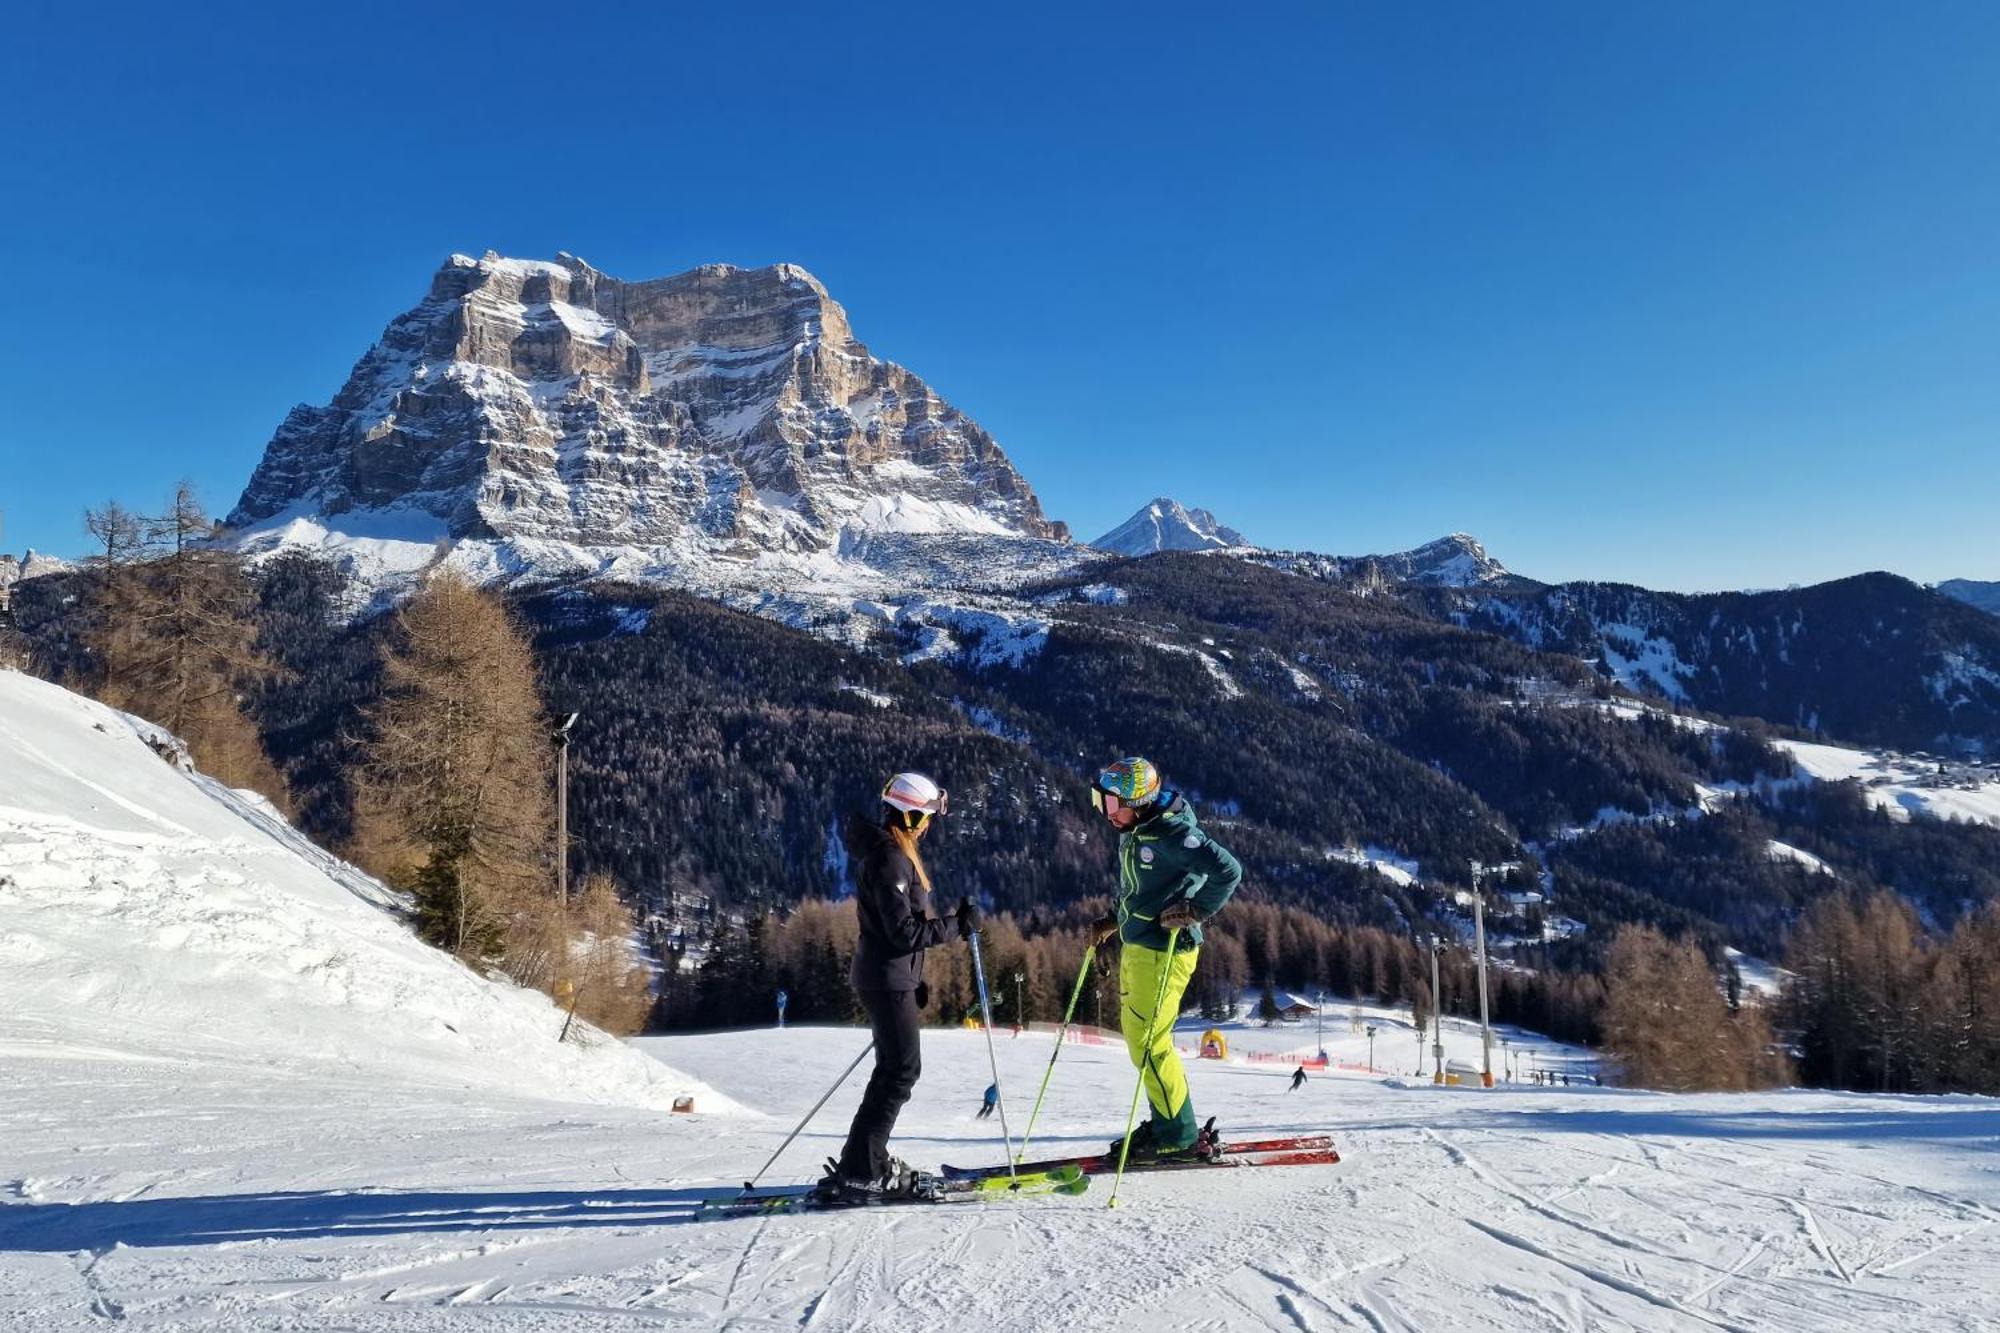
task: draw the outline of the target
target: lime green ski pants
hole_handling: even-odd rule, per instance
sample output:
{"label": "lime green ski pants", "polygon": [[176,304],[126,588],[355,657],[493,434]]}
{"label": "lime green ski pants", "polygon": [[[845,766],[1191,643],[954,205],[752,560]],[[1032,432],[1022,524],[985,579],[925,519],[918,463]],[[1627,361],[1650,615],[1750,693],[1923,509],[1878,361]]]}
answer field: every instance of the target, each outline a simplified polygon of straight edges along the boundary
{"label": "lime green ski pants", "polygon": [[[1194,972],[1199,949],[1183,949],[1170,958],[1165,952],[1125,942],[1120,949],[1120,1026],[1133,1064],[1139,1070],[1151,1111],[1152,1140],[1163,1151],[1192,1147],[1198,1134],[1183,1065],[1173,1043],[1173,1024],[1181,1009],[1181,1000]],[[1159,1020],[1154,1022],[1154,1004],[1161,995],[1162,969],[1167,975]]]}

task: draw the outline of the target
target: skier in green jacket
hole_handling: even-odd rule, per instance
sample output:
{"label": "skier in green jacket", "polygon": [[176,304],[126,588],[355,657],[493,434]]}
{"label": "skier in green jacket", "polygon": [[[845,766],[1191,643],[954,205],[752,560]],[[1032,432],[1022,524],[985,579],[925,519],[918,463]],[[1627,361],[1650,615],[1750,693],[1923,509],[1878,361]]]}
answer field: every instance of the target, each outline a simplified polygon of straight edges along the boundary
{"label": "skier in green jacket", "polygon": [[[1200,1151],[1202,1145],[1183,1067],[1172,1041],[1173,1025],[1198,958],[1204,922],[1222,908],[1242,882],[1242,867],[1234,856],[1203,833],[1185,796],[1166,789],[1156,766],[1141,757],[1124,758],[1099,772],[1091,790],[1093,804],[1118,834],[1119,889],[1116,913],[1093,924],[1095,942],[1101,945],[1115,935],[1120,939],[1120,1027],[1147,1094],[1152,1116],[1132,1130],[1130,1152],[1133,1159]],[[1171,931],[1180,930],[1172,956],[1168,952]],[[1119,1153],[1123,1140],[1114,1142],[1110,1151]]]}

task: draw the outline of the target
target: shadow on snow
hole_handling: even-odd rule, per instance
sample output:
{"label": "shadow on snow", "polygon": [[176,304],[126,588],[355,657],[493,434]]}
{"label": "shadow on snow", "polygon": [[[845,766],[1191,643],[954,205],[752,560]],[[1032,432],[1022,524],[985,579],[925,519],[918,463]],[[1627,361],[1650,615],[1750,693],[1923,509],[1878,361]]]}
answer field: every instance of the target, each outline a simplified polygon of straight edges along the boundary
{"label": "shadow on snow", "polygon": [[661,1225],[693,1220],[703,1200],[731,1198],[738,1191],[723,1186],[680,1189],[605,1191],[457,1192],[280,1192],[76,1203],[0,1205],[0,1250],[62,1252],[128,1247],[190,1247],[264,1240],[329,1239],[415,1233]]}

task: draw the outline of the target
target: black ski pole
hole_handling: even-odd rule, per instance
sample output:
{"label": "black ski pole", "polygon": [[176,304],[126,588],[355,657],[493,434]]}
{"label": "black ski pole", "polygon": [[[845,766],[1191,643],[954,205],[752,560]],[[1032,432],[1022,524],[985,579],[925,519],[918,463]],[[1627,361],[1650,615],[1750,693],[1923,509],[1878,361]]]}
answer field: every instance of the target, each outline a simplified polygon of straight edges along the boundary
{"label": "black ski pole", "polygon": [[831,1097],[847,1080],[862,1061],[872,1052],[874,1044],[873,1039],[843,1072],[832,1086],[828,1089],[752,1178],[744,1183],[744,1193],[753,1190],[756,1184]]}

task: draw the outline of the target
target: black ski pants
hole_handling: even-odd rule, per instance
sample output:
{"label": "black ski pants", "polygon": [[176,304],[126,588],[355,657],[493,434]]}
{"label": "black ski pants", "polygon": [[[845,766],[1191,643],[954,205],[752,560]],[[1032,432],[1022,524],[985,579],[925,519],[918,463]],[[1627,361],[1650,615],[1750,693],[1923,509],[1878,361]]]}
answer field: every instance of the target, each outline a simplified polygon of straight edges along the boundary
{"label": "black ski pants", "polygon": [[874,1067],[840,1157],[842,1174],[857,1178],[877,1179],[886,1171],[889,1158],[887,1145],[897,1118],[920,1077],[919,1011],[914,991],[858,991],[869,1016],[874,1042]]}

